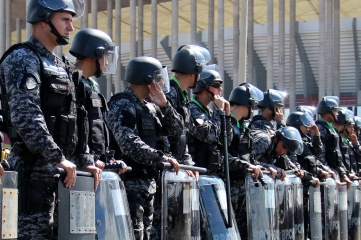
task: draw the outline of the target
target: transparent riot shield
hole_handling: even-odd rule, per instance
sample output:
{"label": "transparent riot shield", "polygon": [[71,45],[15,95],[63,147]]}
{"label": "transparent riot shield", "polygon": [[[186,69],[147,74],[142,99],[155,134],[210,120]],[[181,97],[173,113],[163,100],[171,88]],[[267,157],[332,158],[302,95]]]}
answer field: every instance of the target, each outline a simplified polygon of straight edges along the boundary
{"label": "transparent riot shield", "polygon": [[309,225],[310,235],[311,239],[322,239],[323,234],[322,229],[322,217],[321,196],[321,192],[320,187],[316,188],[310,185],[309,190],[309,209],[310,227]]}
{"label": "transparent riot shield", "polygon": [[201,175],[199,179],[200,197],[200,202],[202,219],[205,226],[206,234],[208,239],[230,239],[235,240],[240,239],[240,236],[234,216],[232,216],[232,227],[229,227],[227,222],[228,216],[228,210],[226,202],[226,192],[224,182],[220,178],[213,176],[205,175]]}
{"label": "transparent riot shield", "polygon": [[[77,177],[75,186],[71,188],[66,188],[63,183],[64,177],[61,177],[58,186],[58,240],[94,240],[96,236],[95,217],[95,203],[94,180],[91,173],[77,171]],[[61,176],[65,175],[63,170],[61,172]]]}
{"label": "transparent riot shield", "polygon": [[17,190],[18,182],[18,173],[13,171],[6,171],[1,178],[0,176],[0,200],[1,204],[0,215],[1,222],[0,235],[0,239],[17,239],[18,213],[18,188]]}
{"label": "transparent riot shield", "polygon": [[101,240],[120,239],[125,239],[130,240],[135,239],[132,223],[129,210],[129,206],[124,185],[124,184],[117,173],[104,171],[102,173],[102,179],[99,184],[95,194],[95,213],[96,225],[97,239]]}
{"label": "transparent riot shield", "polygon": [[321,188],[323,200],[323,214],[324,230],[323,234],[325,239],[330,240],[335,240],[340,239],[339,215],[339,202],[338,189],[335,180],[328,178],[326,180],[326,184],[321,184]]}
{"label": "transparent riot shield", "polygon": [[196,182],[196,178],[188,176],[187,171],[180,169],[177,175],[172,171],[164,170],[162,176],[162,216],[161,239],[166,240],[184,240],[193,239],[197,240],[200,239],[200,220],[199,197],[199,191]]}
{"label": "transparent riot shield", "polygon": [[347,187],[348,186],[344,185],[339,189],[339,221],[340,235],[340,239],[348,239],[348,211],[347,206],[348,208],[347,197]]}
{"label": "transparent riot shield", "polygon": [[278,239],[283,240],[290,240],[294,239],[294,218],[293,214],[294,210],[293,201],[293,191],[291,182],[288,176],[282,181],[277,178],[275,186],[276,200],[277,217],[277,221],[279,228],[279,235]]}
{"label": "transparent riot shield", "polygon": [[248,239],[269,240],[274,240],[278,239],[278,227],[276,223],[275,184],[273,179],[269,176],[264,174],[264,182],[267,184],[263,186],[258,182],[256,182],[249,176],[246,177],[246,197],[248,220]]}
{"label": "transparent riot shield", "polygon": [[292,185],[293,193],[293,210],[294,226],[295,240],[301,240],[305,239],[304,226],[304,214],[303,193],[303,186],[300,178],[296,176],[289,176],[289,179]]}
{"label": "transparent riot shield", "polygon": [[353,181],[351,186],[347,191],[348,213],[348,239],[351,240],[359,240],[360,238],[360,189],[359,182],[357,181]]}

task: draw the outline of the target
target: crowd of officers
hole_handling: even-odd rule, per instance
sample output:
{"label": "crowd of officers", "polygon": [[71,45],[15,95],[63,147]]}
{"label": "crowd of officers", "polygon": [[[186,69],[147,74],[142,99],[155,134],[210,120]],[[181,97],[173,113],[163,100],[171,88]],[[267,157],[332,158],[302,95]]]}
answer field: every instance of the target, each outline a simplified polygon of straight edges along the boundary
{"label": "crowd of officers", "polygon": [[[153,234],[160,223],[153,224],[154,201],[159,175],[158,162],[171,162],[175,175],[179,170],[179,163],[207,168],[209,174],[223,178],[224,145],[228,146],[230,178],[233,208],[242,239],[247,239],[247,221],[245,189],[245,178],[249,171],[255,179],[262,177],[262,170],[268,170],[272,178],[285,179],[287,170],[293,170],[303,181],[306,202],[308,186],[318,187],[321,180],[332,177],[338,184],[345,181],[349,187],[352,179],[358,176],[360,171],[361,150],[358,138],[361,126],[361,120],[353,115],[350,110],[339,107],[338,97],[325,95],[319,102],[316,108],[309,106],[298,106],[286,119],[283,112],[286,96],[283,92],[273,89],[263,92],[249,83],[243,83],[233,89],[227,101],[221,94],[223,81],[215,65],[206,65],[212,59],[207,49],[193,45],[181,46],[173,57],[170,79],[166,68],[155,58],[144,56],[131,59],[126,68],[125,79],[129,84],[122,92],[114,94],[108,103],[100,92],[94,77],[116,73],[118,49],[106,33],[95,29],[81,29],[75,35],[69,51],[76,59],[75,65],[54,55],[55,46],[68,44],[70,35],[73,30],[72,19],[81,16],[81,1],[71,0],[52,1],[48,0],[30,0],[27,9],[27,21],[32,24],[32,37],[26,42],[12,46],[1,59],[0,78],[3,121],[2,130],[8,133],[12,147],[8,161],[11,170],[19,172],[19,239],[51,239],[57,237],[55,219],[57,181],[53,178],[56,167],[63,168],[67,174],[63,183],[70,188],[76,184],[76,169],[92,172],[96,188],[106,163],[115,162],[122,165],[118,174],[125,173],[128,164],[134,171],[123,174],[136,239],[158,239]],[[250,118],[256,105],[260,113]],[[199,173],[189,171],[189,175],[198,179]],[[225,118],[225,127],[221,129],[221,119]],[[188,89],[192,89],[193,97],[189,98]],[[0,166],[0,176],[5,170]]]}

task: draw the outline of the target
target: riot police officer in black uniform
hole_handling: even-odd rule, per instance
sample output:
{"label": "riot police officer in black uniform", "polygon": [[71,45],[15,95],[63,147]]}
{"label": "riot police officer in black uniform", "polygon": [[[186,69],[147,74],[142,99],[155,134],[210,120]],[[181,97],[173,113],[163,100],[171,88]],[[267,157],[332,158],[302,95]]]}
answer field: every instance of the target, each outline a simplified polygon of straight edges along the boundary
{"label": "riot police officer in black uniform", "polygon": [[[76,61],[75,66],[83,73],[77,87],[78,95],[78,101],[83,102],[87,115],[89,131],[88,143],[90,151],[95,157],[95,165],[103,170],[106,163],[114,163],[114,151],[110,151],[109,146],[109,132],[104,120],[104,116],[108,109],[107,103],[105,98],[100,92],[96,80],[91,78],[94,76],[98,78],[103,74],[116,74],[117,62],[119,48],[113,44],[112,39],[104,32],[100,30],[87,28],[89,29],[83,29],[76,33],[72,42],[69,53],[76,57]],[[119,171],[120,174],[126,171],[126,164],[118,160],[123,166]]]}

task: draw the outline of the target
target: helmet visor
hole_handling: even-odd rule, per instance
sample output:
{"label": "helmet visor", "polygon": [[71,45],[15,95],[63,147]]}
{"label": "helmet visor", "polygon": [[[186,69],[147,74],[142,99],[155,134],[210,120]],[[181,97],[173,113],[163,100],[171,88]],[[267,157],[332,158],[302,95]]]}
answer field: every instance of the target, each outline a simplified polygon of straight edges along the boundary
{"label": "helmet visor", "polygon": [[43,7],[55,11],[68,10],[73,11],[75,12],[75,16],[72,17],[74,18],[78,18],[82,16],[84,12],[84,0],[56,0],[58,1],[52,0],[38,0],[38,4]]}
{"label": "helmet visor", "polygon": [[162,90],[164,93],[168,93],[170,90],[170,83],[168,71],[166,66],[162,66],[164,67],[160,70],[155,71],[153,74],[153,78],[156,83],[162,83]]}
{"label": "helmet visor", "polygon": [[302,154],[304,148],[303,146],[303,142],[298,130],[296,128],[292,127],[284,127],[281,131],[284,138],[284,140],[283,140],[285,145],[290,152],[293,152],[298,155]]}
{"label": "helmet visor", "polygon": [[[213,64],[205,66],[204,66],[202,71],[200,75],[200,79],[206,79],[210,77],[211,76],[211,72],[209,71],[203,71],[206,70],[211,70],[215,71],[219,73],[220,71],[220,69],[217,64]],[[213,80],[218,80],[222,82],[224,81],[220,78],[217,78]]]}
{"label": "helmet visor", "polygon": [[288,94],[287,92],[277,90],[273,89],[269,89],[269,96],[270,100],[272,100],[273,101],[275,105],[279,105],[283,106],[284,105],[284,101]]}
{"label": "helmet visor", "polygon": [[295,109],[303,112],[304,112],[308,114],[313,118],[316,116],[317,110],[316,112],[316,107],[304,105],[301,105],[299,106]]}
{"label": "helmet visor", "polygon": [[205,66],[211,59],[211,56],[209,52],[206,48],[195,45],[185,45],[178,49],[178,51],[184,49],[191,49],[193,52],[195,59],[196,63],[201,66]]}
{"label": "helmet visor", "polygon": [[336,96],[326,96],[322,99],[324,99],[326,106],[327,107],[331,108],[335,108],[335,109],[339,108],[339,98]]}
{"label": "helmet visor", "polygon": [[264,95],[262,91],[253,85],[249,83],[244,83],[239,85],[240,86],[244,86],[248,88],[249,89],[250,99],[250,104],[254,105],[258,104],[258,102],[264,99]]}
{"label": "helmet visor", "polygon": [[311,127],[315,125],[315,123],[313,119],[308,113],[304,113],[304,114],[300,116],[300,120],[304,126],[309,127]]}
{"label": "helmet visor", "polygon": [[119,47],[117,46],[110,46],[106,54],[104,55],[105,59],[105,66],[103,74],[116,74],[117,69],[117,65],[119,53]]}

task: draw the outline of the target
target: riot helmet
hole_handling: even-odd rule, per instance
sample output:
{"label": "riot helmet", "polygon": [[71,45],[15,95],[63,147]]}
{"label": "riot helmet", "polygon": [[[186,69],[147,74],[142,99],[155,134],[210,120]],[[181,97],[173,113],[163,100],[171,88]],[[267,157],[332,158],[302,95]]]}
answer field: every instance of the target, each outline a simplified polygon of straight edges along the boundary
{"label": "riot helmet", "polygon": [[203,68],[211,59],[211,57],[209,51],[205,48],[199,46],[193,45],[182,45],[177,51],[173,59],[172,63],[172,67],[171,71],[173,72],[177,72],[189,74],[199,74],[201,73]]}
{"label": "riot helmet", "polygon": [[144,56],[140,56],[142,57],[137,57],[130,60],[126,68],[125,75],[125,80],[130,83],[136,85],[150,85],[153,81],[158,82],[163,81],[164,83],[162,89],[165,93],[169,91],[169,77],[167,67],[162,65],[158,60],[152,57]]}
{"label": "riot helmet", "polygon": [[287,126],[291,126],[296,128],[299,129],[302,125],[306,127],[311,127],[315,125],[315,123],[313,119],[309,113],[300,111],[301,110],[295,110],[294,112],[290,113],[288,117],[287,116],[286,124]]}
{"label": "riot helmet", "polygon": [[245,119],[249,119],[251,115],[251,108],[253,108],[257,103],[263,99],[263,92],[256,87],[251,84],[247,83],[242,83],[231,91],[229,98],[229,102],[232,104],[233,103],[239,105],[247,106],[249,108],[248,111],[248,115]]}
{"label": "riot helmet", "polygon": [[300,105],[295,108],[295,111],[299,111],[309,114],[314,120],[316,117],[316,112],[317,114],[316,107],[305,105]]}
{"label": "riot helmet", "polygon": [[84,12],[84,0],[30,0],[27,9],[27,22],[32,23],[41,22],[43,21],[49,24],[51,31],[57,38],[57,43],[60,45],[65,45],[69,43],[69,38],[60,35],[56,28],[54,26],[50,19],[51,14],[55,12],[69,12],[72,14],[73,18],[77,18],[82,16]]}
{"label": "riot helmet", "polygon": [[223,81],[218,71],[216,70],[218,69],[217,65],[213,64],[205,67],[204,68],[200,75],[200,79],[196,82],[196,85],[194,89],[193,88],[193,93],[196,94],[204,90],[205,90],[211,93],[209,90],[209,88],[211,85],[213,81],[218,81],[221,83],[223,83]]}
{"label": "riot helmet", "polygon": [[285,146],[289,152],[294,153],[298,155],[302,154],[303,150],[303,142],[299,132],[296,128],[290,126],[286,126],[277,130],[275,134],[278,139],[282,140]]}
{"label": "riot helmet", "polygon": [[325,114],[330,113],[332,116],[335,122],[337,122],[336,116],[334,115],[333,110],[338,109],[339,107],[339,98],[336,96],[324,96],[319,102],[317,106],[317,113],[323,115],[321,114]]}
{"label": "riot helmet", "polygon": [[346,108],[339,108],[338,110],[338,114],[337,123],[341,125],[345,125],[355,124],[354,117],[354,115],[352,111]]}
{"label": "riot helmet", "polygon": [[267,108],[274,109],[278,106],[284,106],[284,102],[286,97],[287,97],[287,93],[285,92],[273,89],[269,89],[265,92],[264,93],[264,98],[256,105],[261,108]]}
{"label": "riot helmet", "polygon": [[70,48],[69,53],[78,58],[89,58],[96,59],[96,77],[100,77],[101,73],[99,63],[99,59],[106,58],[104,64],[106,63],[103,74],[116,74],[118,56],[119,52],[119,48],[113,44],[112,40],[109,35],[102,31],[97,29],[86,28],[78,31],[75,35]]}
{"label": "riot helmet", "polygon": [[354,119],[355,123],[355,124],[354,128],[358,136],[360,134],[361,126],[361,118],[357,116],[356,115]]}

